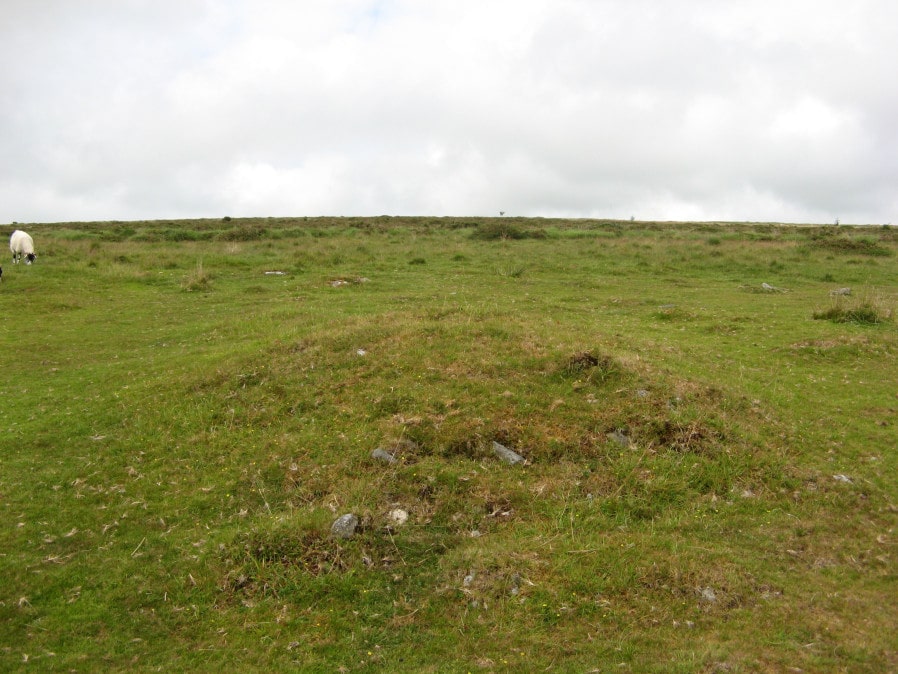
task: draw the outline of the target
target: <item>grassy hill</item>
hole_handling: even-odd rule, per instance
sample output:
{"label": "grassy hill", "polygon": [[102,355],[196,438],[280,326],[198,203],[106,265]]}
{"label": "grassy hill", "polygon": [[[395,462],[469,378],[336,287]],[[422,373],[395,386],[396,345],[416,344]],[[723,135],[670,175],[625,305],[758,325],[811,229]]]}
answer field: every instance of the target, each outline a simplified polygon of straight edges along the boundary
{"label": "grassy hill", "polygon": [[[33,266],[3,264],[0,405],[0,669],[54,671],[402,671],[878,672],[898,670],[898,431],[897,231],[888,227],[383,217],[30,224],[39,257]],[[347,512],[360,520],[353,538],[333,538],[330,524]],[[527,460],[510,466],[493,453],[496,441]],[[370,456],[379,447],[397,458],[392,464]]]}

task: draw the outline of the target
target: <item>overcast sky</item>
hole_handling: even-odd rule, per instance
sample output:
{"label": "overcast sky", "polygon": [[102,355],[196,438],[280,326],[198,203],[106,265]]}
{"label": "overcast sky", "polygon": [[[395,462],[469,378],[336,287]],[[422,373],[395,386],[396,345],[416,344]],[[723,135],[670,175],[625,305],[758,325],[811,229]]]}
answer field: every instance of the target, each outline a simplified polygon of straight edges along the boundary
{"label": "overcast sky", "polygon": [[805,222],[898,223],[898,4],[892,0],[2,0],[0,6],[0,223],[242,216],[365,215],[498,215]]}

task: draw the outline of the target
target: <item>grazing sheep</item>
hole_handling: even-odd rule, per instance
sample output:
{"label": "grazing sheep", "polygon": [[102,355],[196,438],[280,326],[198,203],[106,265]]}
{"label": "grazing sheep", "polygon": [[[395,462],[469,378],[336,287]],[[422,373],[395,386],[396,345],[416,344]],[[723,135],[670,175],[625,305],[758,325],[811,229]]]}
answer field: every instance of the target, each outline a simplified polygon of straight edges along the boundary
{"label": "grazing sheep", "polygon": [[34,245],[32,237],[25,232],[20,230],[15,230],[12,234],[10,240],[10,249],[13,254],[13,263],[17,264],[20,259],[24,257],[26,264],[30,264],[35,260]]}

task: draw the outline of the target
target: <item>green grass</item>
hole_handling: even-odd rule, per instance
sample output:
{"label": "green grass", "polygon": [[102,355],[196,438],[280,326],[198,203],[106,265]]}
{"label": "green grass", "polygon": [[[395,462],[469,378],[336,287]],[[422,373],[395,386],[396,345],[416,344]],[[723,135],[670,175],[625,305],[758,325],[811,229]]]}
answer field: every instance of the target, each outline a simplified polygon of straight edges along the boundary
{"label": "green grass", "polygon": [[857,299],[846,295],[838,294],[832,297],[829,307],[814,312],[813,317],[819,320],[828,320],[838,323],[855,323],[861,325],[872,325],[892,322],[894,318],[894,303],[882,297],[874,289],[866,289]]}
{"label": "green grass", "polygon": [[[415,671],[878,672],[898,669],[896,546],[898,499],[895,237],[892,229],[534,219],[389,218],[385,217],[27,224],[39,250],[35,266],[7,265],[0,291],[4,377],[0,387],[0,573],[0,669],[54,671]],[[876,322],[823,316],[821,306],[855,307],[851,297],[830,299],[830,290],[847,286],[875,288]],[[331,521],[349,511],[361,519],[354,539],[330,538]],[[492,456],[493,440],[525,456],[527,464],[510,467]],[[400,461],[390,466],[370,458],[375,447],[390,448]],[[397,507],[409,513],[403,526],[388,517]],[[783,292],[758,292],[763,282]]]}

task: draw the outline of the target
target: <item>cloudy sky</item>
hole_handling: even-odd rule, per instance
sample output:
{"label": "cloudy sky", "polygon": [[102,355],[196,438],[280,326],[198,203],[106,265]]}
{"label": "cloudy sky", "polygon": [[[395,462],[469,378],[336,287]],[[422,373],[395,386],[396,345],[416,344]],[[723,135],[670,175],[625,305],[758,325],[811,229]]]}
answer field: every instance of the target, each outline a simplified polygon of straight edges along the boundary
{"label": "cloudy sky", "polygon": [[2,0],[0,10],[0,223],[242,216],[359,215],[499,215],[806,222],[898,223],[898,4],[892,0]]}

